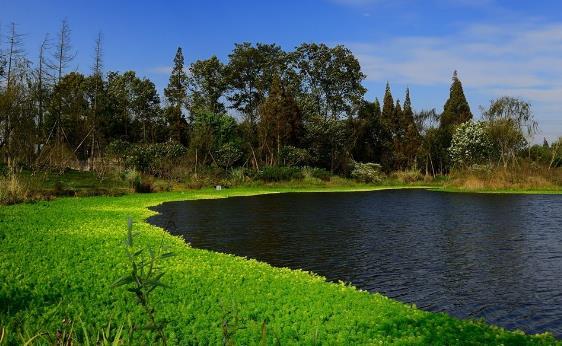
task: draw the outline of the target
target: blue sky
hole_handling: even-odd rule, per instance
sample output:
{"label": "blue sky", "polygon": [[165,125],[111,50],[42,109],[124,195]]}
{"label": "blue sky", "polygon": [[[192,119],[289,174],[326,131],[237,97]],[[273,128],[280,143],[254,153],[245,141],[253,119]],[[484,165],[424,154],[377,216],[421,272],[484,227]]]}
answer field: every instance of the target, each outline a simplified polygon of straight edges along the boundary
{"label": "blue sky", "polygon": [[490,0],[372,0],[198,1],[53,1],[0,0],[0,22],[4,33],[8,23],[17,22],[19,31],[25,34],[26,50],[31,57],[36,57],[39,43],[47,32],[54,36],[63,18],[67,18],[72,28],[72,40],[78,54],[74,64],[75,69],[87,71],[91,64],[94,39],[100,30],[104,35],[105,69],[123,71],[131,69],[152,79],[161,90],[166,83],[168,70],[177,46],[182,46],[188,62],[216,55],[225,61],[234,43],[243,41],[277,43],[288,50],[303,42],[323,42],[330,45],[345,44],[359,57],[366,77],[367,98],[381,97],[386,81],[390,81],[395,97],[401,98],[406,85],[411,88],[414,105],[417,109],[435,107],[440,111],[447,96],[452,70],[458,70],[474,114],[480,116],[479,106],[488,104],[490,99],[502,95],[520,96],[532,103],[541,129],[537,142],[544,136],[550,139],[562,135],[562,1]]}

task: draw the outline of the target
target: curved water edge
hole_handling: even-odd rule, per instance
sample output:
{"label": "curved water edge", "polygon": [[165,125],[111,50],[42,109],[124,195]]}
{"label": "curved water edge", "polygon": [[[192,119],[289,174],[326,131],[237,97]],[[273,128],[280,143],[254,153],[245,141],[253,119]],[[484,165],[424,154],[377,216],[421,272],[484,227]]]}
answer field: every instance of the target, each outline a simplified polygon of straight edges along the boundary
{"label": "curved water edge", "polygon": [[562,336],[562,254],[562,225],[562,195],[437,194],[426,190],[400,190],[366,191],[360,193],[295,193],[259,195],[240,198],[168,202],[153,208],[160,214],[151,217],[148,221],[186,239],[194,247],[254,258],[276,266],[308,270],[334,280],[350,282],[359,288],[379,292],[406,303],[411,303],[430,311],[443,311],[460,318],[483,318],[487,321],[511,329],[521,329],[529,333],[552,332],[558,337]]}

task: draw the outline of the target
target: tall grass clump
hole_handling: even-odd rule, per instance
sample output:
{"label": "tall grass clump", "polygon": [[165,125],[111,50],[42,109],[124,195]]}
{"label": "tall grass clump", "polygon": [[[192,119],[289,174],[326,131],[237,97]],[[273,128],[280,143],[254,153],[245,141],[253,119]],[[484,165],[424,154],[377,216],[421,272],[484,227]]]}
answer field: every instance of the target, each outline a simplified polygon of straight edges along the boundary
{"label": "tall grass clump", "polygon": [[523,161],[518,164],[508,168],[495,165],[474,165],[461,169],[456,169],[451,172],[449,182],[445,186],[469,191],[482,190],[498,191],[505,190],[516,190],[525,191],[542,190],[546,191],[553,190],[559,190],[562,185],[562,168],[549,169],[544,166],[537,165],[531,162]]}
{"label": "tall grass clump", "polygon": [[11,174],[4,177],[0,177],[0,204],[5,204],[7,205],[25,202],[31,200],[31,194],[29,189],[27,185],[23,180],[19,178],[15,174]]}

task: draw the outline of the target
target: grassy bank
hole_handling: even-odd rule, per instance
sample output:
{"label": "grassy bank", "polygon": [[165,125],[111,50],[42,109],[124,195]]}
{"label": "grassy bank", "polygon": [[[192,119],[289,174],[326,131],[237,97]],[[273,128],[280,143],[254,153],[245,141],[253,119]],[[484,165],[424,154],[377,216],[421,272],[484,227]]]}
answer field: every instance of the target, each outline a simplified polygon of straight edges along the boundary
{"label": "grassy bank", "polygon": [[[550,336],[528,336],[475,321],[461,321],[442,314],[428,313],[392,300],[378,294],[370,294],[345,285],[328,283],[322,278],[305,272],[274,268],[266,264],[229,255],[190,248],[182,240],[144,222],[152,213],[147,207],[173,200],[228,197],[300,190],[291,188],[236,188],[222,191],[207,190],[150,194],[134,194],[117,197],[61,198],[53,201],[0,207],[0,324],[6,327],[7,337],[14,342],[22,331],[29,333],[61,329],[61,320],[83,321],[89,328],[101,329],[111,321],[113,325],[128,325],[128,321],[142,321],[145,317],[131,295],[122,288],[111,288],[112,282],[128,271],[123,241],[128,217],[133,217],[140,244],[162,245],[177,255],[166,262],[167,273],[162,280],[170,287],[155,290],[156,316],[168,320],[166,331],[170,344],[221,344],[226,334],[238,344],[257,344],[265,340],[270,344],[375,344],[550,344],[555,342]],[[132,343],[147,343],[140,332],[134,334]]]}
{"label": "grassy bank", "polygon": [[[42,200],[49,200],[63,196],[119,196],[137,191],[170,192],[184,192],[208,188],[217,184],[229,187],[258,189],[263,187],[277,189],[358,189],[371,188],[374,184],[365,184],[352,179],[329,175],[326,171],[308,168],[296,171],[298,178],[278,177],[273,181],[264,180],[263,177],[232,173],[224,176],[202,175],[197,177],[191,176],[180,179],[164,179],[128,171],[111,171],[101,175],[93,172],[67,171],[61,174],[51,172],[33,173],[25,171],[12,176],[0,176],[0,204],[14,204]],[[416,171],[395,172],[390,174],[381,174],[374,185],[378,187],[425,187],[452,192],[530,193],[562,193],[562,168],[550,169],[525,165],[506,169],[498,167],[494,169],[477,169],[457,170],[446,176],[424,176]],[[313,172],[323,172],[319,176]]]}

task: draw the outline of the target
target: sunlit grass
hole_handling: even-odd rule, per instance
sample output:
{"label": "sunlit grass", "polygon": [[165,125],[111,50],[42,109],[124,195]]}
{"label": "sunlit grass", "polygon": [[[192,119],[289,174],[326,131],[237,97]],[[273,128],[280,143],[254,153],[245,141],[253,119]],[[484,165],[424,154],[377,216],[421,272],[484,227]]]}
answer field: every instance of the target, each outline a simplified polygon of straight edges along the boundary
{"label": "sunlit grass", "polygon": [[[0,259],[0,325],[5,325],[12,336],[23,330],[36,332],[58,330],[63,319],[82,320],[94,330],[103,328],[110,321],[119,324],[143,318],[143,313],[124,289],[112,289],[111,284],[127,270],[126,254],[123,247],[128,216],[134,219],[140,245],[162,245],[177,255],[168,261],[164,281],[169,287],[154,294],[154,304],[159,318],[168,320],[165,331],[170,344],[220,344],[223,339],[222,322],[235,316],[239,325],[233,337],[237,344],[256,344],[262,341],[264,324],[268,342],[273,345],[277,339],[284,344],[313,344],[317,342],[336,344],[400,343],[405,344],[457,344],[469,342],[476,344],[551,344],[555,340],[546,335],[533,337],[511,332],[476,321],[460,321],[443,314],[428,313],[379,295],[360,291],[348,285],[327,283],[324,278],[301,271],[274,268],[266,264],[229,255],[191,248],[180,239],[142,221],[155,213],[146,208],[166,201],[302,191],[291,187],[262,187],[149,194],[134,194],[117,197],[61,198],[53,201],[0,207],[1,244]],[[340,187],[332,191],[350,191],[355,189]]]}

